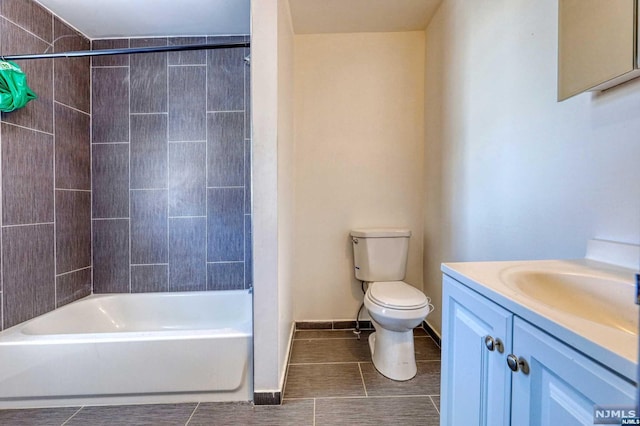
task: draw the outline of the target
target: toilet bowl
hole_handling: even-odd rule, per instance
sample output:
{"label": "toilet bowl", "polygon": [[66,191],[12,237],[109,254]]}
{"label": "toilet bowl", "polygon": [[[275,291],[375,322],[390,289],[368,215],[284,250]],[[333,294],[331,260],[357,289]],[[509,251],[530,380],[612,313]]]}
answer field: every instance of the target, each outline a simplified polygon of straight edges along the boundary
{"label": "toilet bowl", "polygon": [[404,381],[411,379],[416,375],[417,371],[414,348],[413,329],[421,324],[433,307],[429,299],[419,290],[402,281],[370,282],[364,299],[364,303],[376,331],[369,336],[369,344],[374,366],[382,375],[393,380]]}

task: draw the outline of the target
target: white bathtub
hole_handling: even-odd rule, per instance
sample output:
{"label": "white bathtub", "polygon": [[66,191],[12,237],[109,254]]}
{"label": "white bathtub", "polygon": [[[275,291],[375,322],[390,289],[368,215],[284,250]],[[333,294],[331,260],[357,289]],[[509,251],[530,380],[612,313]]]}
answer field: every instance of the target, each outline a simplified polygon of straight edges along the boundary
{"label": "white bathtub", "polygon": [[93,295],[8,329],[0,334],[0,408],[9,408],[105,404],[185,402],[190,401],[246,401],[252,399],[252,306],[249,291],[236,291]]}

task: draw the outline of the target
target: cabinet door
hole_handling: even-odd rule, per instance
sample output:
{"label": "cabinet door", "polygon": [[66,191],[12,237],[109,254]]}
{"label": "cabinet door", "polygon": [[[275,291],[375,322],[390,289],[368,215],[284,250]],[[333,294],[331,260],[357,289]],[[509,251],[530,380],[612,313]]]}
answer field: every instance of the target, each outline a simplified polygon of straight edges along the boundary
{"label": "cabinet door", "polygon": [[525,359],[529,367],[529,373],[525,374],[521,371],[513,373],[512,390],[512,416],[511,420],[513,425],[594,425],[594,405],[635,408],[634,386],[619,376],[561,342],[526,322],[516,317],[514,321],[513,350],[514,355]]}
{"label": "cabinet door", "polygon": [[[443,325],[442,348],[441,389],[441,425],[445,426],[466,425],[488,425],[497,426],[509,424],[511,371],[507,368],[505,358],[509,352],[512,330],[512,314],[484,297],[465,287],[448,276],[444,276],[443,291]],[[502,340],[505,350],[489,351],[484,341],[487,336]]]}

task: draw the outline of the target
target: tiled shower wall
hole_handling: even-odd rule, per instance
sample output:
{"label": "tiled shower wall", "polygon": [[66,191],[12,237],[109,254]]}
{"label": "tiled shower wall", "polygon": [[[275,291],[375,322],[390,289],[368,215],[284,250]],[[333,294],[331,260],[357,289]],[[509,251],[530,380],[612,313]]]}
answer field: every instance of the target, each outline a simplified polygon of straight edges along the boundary
{"label": "tiled shower wall", "polygon": [[[91,289],[90,79],[90,62],[87,58],[22,61],[18,64],[28,76],[28,83],[39,97],[24,108],[1,116],[0,133],[1,157],[1,231],[0,329],[4,329],[89,294]],[[89,49],[89,41],[64,24],[38,5],[28,0],[3,0],[0,4],[0,47],[3,55]]]}
{"label": "tiled shower wall", "polygon": [[[204,51],[158,53],[93,58],[92,73],[93,130],[92,134],[93,224],[93,289],[95,293],[243,289],[251,286],[251,227],[250,162],[251,150],[249,122],[249,67],[243,59],[250,53],[248,49],[236,48]],[[92,41],[92,49],[235,41],[246,41],[248,37],[117,39]]]}

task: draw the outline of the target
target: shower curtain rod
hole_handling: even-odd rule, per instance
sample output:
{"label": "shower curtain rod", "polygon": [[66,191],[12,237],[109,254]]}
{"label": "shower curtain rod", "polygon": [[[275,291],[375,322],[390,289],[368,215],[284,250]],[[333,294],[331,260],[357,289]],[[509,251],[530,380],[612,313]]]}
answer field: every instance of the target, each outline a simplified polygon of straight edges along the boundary
{"label": "shower curtain rod", "polygon": [[101,56],[127,54],[149,53],[160,52],[183,51],[209,49],[236,48],[250,47],[250,42],[233,42],[231,43],[178,45],[166,46],[161,46],[115,49],[88,50],[53,53],[15,55],[0,56],[0,59],[13,61],[20,60],[62,58],[84,57],[91,56]]}

